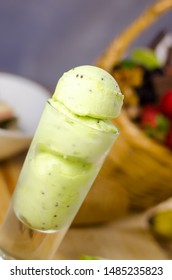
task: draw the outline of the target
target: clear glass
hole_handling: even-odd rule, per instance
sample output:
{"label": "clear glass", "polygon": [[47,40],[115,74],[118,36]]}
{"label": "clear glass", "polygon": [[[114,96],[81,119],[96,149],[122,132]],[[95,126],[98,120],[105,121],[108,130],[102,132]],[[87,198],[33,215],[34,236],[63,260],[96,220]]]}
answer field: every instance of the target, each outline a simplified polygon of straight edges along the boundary
{"label": "clear glass", "polygon": [[88,121],[82,121],[82,118],[74,118],[54,108],[48,100],[46,105],[20,174],[19,179],[3,224],[0,231],[0,258],[5,259],[52,259],[89,190],[99,171],[108,152],[118,135],[118,131],[114,132],[100,130],[88,125]]}

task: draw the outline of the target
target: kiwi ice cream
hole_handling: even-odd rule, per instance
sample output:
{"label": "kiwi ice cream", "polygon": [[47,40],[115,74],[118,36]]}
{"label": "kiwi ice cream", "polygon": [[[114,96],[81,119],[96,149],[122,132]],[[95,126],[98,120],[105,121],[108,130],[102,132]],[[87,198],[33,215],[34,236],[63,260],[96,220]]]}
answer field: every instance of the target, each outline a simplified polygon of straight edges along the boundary
{"label": "kiwi ice cream", "polygon": [[104,159],[115,140],[118,135],[118,130],[109,120],[119,115],[123,101],[123,96],[120,91],[119,87],[113,77],[104,70],[94,66],[81,66],[72,69],[63,75],[58,82],[54,95],[48,100],[21,172],[14,195],[13,203],[15,212],[19,219],[31,228],[41,231],[51,232],[63,229],[69,226],[77,212],[97,175],[102,165]]}
{"label": "kiwi ice cream", "polygon": [[87,116],[100,119],[111,119],[116,117],[119,115],[123,101],[123,96],[117,83],[113,77],[108,73],[102,69],[97,67],[87,65],[89,66],[83,66],[77,67],[65,73],[60,79],[57,85],[55,92],[53,96],[53,101],[58,101],[62,103],[73,113],[82,116]]}

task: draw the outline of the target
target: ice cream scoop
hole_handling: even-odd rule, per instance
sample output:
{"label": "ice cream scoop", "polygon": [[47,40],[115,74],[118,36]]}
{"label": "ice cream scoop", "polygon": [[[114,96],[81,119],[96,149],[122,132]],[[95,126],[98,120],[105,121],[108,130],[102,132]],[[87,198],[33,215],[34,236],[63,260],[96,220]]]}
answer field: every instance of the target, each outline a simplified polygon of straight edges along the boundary
{"label": "ice cream scoop", "polygon": [[120,112],[123,102],[123,96],[118,85],[116,81],[109,73],[102,69],[95,66],[85,65],[83,66],[76,67],[65,73],[63,75],[59,80],[57,84],[55,92],[52,98],[54,102],[55,101],[61,102],[66,107],[73,113],[82,116],[87,116],[96,118],[101,119],[112,119],[118,116]]}
{"label": "ice cream scoop", "polygon": [[16,213],[19,217],[20,220],[22,220],[32,228],[36,228],[38,230],[58,230],[64,228],[71,219],[72,214],[77,211],[78,205],[87,192],[90,185],[90,180],[92,181],[95,175],[96,168],[93,164],[89,164],[78,161],[67,160],[60,156],[54,155],[43,150],[38,153],[36,158],[29,165],[30,172],[24,174],[23,180],[25,181],[25,186],[19,182],[18,189],[18,194],[15,198],[15,205]]}

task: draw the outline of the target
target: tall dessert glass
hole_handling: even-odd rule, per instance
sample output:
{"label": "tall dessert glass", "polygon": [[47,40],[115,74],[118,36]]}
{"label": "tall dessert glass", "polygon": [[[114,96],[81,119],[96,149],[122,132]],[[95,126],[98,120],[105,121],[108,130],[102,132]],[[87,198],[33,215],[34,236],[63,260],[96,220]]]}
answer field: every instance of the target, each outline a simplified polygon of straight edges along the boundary
{"label": "tall dessert glass", "polygon": [[99,171],[108,152],[118,135],[118,130],[112,123],[106,120],[85,117],[74,114],[58,101],[54,103],[51,97],[47,102],[37,129],[23,166],[11,201],[10,206],[0,231],[0,254],[2,259],[52,259],[65,234],[72,222]]}

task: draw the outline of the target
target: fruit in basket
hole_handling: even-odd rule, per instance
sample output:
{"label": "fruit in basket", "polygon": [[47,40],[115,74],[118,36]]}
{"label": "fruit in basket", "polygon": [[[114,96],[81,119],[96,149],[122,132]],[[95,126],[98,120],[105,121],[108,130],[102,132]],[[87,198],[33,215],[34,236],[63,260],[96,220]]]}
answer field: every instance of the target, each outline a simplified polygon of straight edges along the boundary
{"label": "fruit in basket", "polygon": [[137,48],[132,52],[131,57],[135,63],[143,66],[148,69],[153,70],[151,69],[156,69],[161,67],[161,63],[160,62],[154,51],[154,50],[147,48]]}
{"label": "fruit in basket", "polygon": [[169,120],[160,112],[159,111],[155,106],[149,105],[150,106],[145,106],[142,111],[140,119],[140,125],[147,135],[160,141],[164,141],[168,132],[170,124],[169,125]]}
{"label": "fruit in basket", "polygon": [[166,57],[166,61],[162,61],[161,57],[157,51],[157,41],[159,45],[161,41],[154,40],[156,43],[153,48],[147,47],[143,47],[137,48],[130,53],[128,57],[119,62],[118,65],[114,66],[113,73],[125,96],[124,107],[130,120],[140,127],[144,131],[146,135],[158,141],[162,144],[171,149],[172,145],[171,127],[172,125],[172,61],[172,46],[165,46],[164,53],[165,51],[164,57]]}
{"label": "fruit in basket", "polygon": [[172,119],[172,88],[168,90],[164,93],[164,94],[160,100],[159,109],[164,115],[171,119]]}
{"label": "fruit in basket", "polygon": [[[149,69],[145,68],[145,66],[138,64],[135,63],[137,62],[132,62],[132,60],[125,59],[116,66],[114,67],[113,71],[113,75],[116,79],[120,85],[121,88],[124,93],[125,97],[124,105],[128,113],[129,108],[134,105],[138,107],[138,108],[151,103],[151,104],[155,104],[157,102],[157,98],[156,93],[153,86],[152,77],[157,76],[161,76],[162,74],[162,70],[158,68],[156,69]],[[139,115],[135,115],[136,118]],[[134,119],[133,116],[132,119]],[[130,113],[129,116],[130,118]]]}

